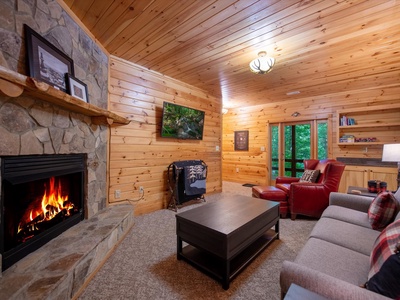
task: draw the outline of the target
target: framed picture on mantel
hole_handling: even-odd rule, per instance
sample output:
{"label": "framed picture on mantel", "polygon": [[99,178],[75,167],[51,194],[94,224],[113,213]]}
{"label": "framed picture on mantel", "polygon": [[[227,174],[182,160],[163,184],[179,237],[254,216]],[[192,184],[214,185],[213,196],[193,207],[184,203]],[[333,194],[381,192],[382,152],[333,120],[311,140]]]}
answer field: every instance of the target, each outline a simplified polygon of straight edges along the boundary
{"label": "framed picture on mantel", "polygon": [[29,76],[41,81],[45,82],[57,89],[61,90],[65,92],[67,91],[66,79],[65,74],[69,74],[74,75],[74,69],[73,60],[60,50],[58,49],[26,24],[24,25],[26,44],[28,72]]}
{"label": "framed picture on mantel", "polygon": [[235,131],[234,134],[234,147],[235,151],[248,151],[249,145],[248,136],[249,138],[249,131]]}
{"label": "framed picture on mantel", "polygon": [[88,103],[88,96],[87,85],[73,76],[69,74],[66,74],[67,86],[67,92],[71,95],[82,100],[83,101]]}

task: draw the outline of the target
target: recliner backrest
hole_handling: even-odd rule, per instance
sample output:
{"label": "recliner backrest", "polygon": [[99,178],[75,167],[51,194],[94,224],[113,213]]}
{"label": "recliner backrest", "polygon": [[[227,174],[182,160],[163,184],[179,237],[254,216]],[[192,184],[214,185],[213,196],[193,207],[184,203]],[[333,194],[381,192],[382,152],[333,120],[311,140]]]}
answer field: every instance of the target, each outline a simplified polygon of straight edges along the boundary
{"label": "recliner backrest", "polygon": [[304,160],[304,163],[305,169],[314,170],[318,170],[321,172],[320,173],[316,182],[316,183],[320,183],[324,181],[325,177],[325,170],[328,164],[329,163],[333,162],[337,162],[336,160],[332,159],[326,159],[322,160],[314,159],[310,159],[308,160]]}

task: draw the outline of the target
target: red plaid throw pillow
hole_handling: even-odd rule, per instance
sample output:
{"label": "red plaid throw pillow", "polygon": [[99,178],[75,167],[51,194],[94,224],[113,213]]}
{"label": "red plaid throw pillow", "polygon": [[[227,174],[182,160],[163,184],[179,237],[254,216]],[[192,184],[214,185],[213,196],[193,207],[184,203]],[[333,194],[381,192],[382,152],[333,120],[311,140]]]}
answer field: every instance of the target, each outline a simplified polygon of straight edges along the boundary
{"label": "red plaid throw pillow", "polygon": [[386,227],[393,219],[397,210],[397,206],[398,204],[395,198],[391,192],[383,192],[379,194],[372,202],[369,208],[368,213],[369,221],[372,228],[376,230],[380,230]]}
{"label": "red plaid throw pillow", "polygon": [[400,243],[400,220],[397,220],[385,228],[378,237],[375,242],[373,248],[370,258],[370,271],[368,276],[368,280],[376,273],[378,272],[383,264],[391,255],[395,253],[397,243]]}

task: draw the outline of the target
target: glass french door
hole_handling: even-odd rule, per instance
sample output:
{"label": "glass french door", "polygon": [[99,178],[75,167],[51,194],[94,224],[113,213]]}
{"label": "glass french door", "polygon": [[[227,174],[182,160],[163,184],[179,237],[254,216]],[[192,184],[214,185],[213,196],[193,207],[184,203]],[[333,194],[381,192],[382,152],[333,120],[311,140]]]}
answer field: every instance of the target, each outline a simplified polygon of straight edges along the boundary
{"label": "glass french door", "polygon": [[300,177],[304,170],[303,160],[313,158],[323,159],[327,157],[328,150],[327,125],[328,124],[326,120],[313,121],[306,121],[295,123],[287,123],[271,124],[270,129],[270,143],[271,175],[270,177],[272,181],[278,176]]}

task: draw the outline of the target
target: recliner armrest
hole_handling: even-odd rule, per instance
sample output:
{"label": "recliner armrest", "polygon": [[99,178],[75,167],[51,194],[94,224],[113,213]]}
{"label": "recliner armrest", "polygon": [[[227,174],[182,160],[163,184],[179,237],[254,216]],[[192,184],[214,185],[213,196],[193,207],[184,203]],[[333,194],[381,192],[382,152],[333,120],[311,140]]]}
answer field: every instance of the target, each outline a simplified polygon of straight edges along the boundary
{"label": "recliner armrest", "polygon": [[281,176],[276,178],[276,184],[290,184],[294,182],[298,182],[300,179],[301,178],[293,177],[285,177]]}
{"label": "recliner armrest", "polygon": [[368,212],[371,203],[374,199],[375,198],[365,196],[349,194],[341,193],[337,192],[333,192],[330,194],[329,201],[329,205],[335,205],[344,207],[356,210],[363,212]]}

